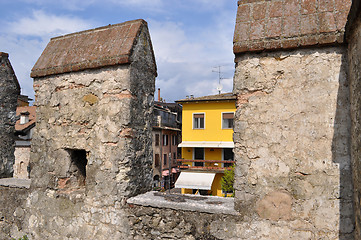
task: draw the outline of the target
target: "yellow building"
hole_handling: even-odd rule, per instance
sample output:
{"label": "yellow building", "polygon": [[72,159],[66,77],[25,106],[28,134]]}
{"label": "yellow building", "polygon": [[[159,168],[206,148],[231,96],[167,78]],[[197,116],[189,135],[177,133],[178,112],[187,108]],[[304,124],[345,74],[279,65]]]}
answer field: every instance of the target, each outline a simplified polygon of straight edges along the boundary
{"label": "yellow building", "polygon": [[223,196],[220,181],[223,175],[225,169],[229,168],[234,163],[233,152],[234,143],[233,142],[233,120],[236,109],[235,103],[237,98],[231,93],[225,93],[216,95],[193,98],[193,97],[175,101],[183,106],[182,115],[182,141],[179,145],[182,149],[182,159],[179,160],[180,163],[181,173],[176,183],[176,187],[182,188],[182,193],[194,193],[199,192],[206,195]]}

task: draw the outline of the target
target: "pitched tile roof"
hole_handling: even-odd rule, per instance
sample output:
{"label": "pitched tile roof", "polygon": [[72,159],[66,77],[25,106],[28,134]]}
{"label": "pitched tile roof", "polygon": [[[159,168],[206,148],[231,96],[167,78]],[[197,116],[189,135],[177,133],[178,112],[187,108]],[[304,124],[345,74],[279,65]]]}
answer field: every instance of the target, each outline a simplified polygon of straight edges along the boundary
{"label": "pitched tile roof", "polygon": [[26,106],[22,107],[17,107],[16,112],[16,116],[21,116],[19,115],[23,112],[29,112],[29,122],[25,124],[20,124],[20,119],[16,121],[15,128],[16,131],[23,131],[32,126],[35,125],[36,117],[36,106]]}
{"label": "pitched tile roof", "polygon": [[221,93],[221,94],[205,96],[192,98],[188,98],[175,101],[177,103],[193,102],[202,101],[217,101],[232,100],[236,100],[236,95],[235,95],[232,93]]}
{"label": "pitched tile roof", "polygon": [[289,49],[308,46],[338,44],[344,43],[344,35],[347,18],[353,0],[339,0],[329,1],[309,0],[305,1],[291,0],[239,0],[233,43],[233,50],[235,54],[246,52],[250,52],[268,50]]}
{"label": "pitched tile roof", "polygon": [[52,38],[33,68],[30,76],[34,78],[50,75],[101,67],[129,63],[133,47],[136,43],[136,39],[143,26],[148,24],[143,20],[139,19],[122,23],[80,32],[58,37]]}

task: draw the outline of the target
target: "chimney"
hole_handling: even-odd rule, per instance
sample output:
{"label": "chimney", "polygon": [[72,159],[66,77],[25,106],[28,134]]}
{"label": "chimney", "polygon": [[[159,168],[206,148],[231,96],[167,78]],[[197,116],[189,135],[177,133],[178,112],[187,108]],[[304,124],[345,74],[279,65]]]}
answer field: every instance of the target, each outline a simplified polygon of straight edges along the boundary
{"label": "chimney", "polygon": [[158,102],[162,101],[161,100],[160,93],[160,88],[158,88]]}
{"label": "chimney", "polygon": [[194,95],[190,95],[190,98],[193,99],[194,97]]}
{"label": "chimney", "polygon": [[29,117],[30,113],[28,111],[24,111],[20,113],[20,124],[25,124],[29,122]]}

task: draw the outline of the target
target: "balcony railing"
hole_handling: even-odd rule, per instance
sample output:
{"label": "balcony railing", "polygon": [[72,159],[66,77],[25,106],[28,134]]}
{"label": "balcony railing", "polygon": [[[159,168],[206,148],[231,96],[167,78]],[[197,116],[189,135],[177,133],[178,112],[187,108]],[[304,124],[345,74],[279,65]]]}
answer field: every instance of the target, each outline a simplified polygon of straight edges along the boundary
{"label": "balcony railing", "polygon": [[[229,163],[233,164],[236,162],[233,160],[202,160],[184,159],[177,159],[177,162],[179,162],[179,167],[180,169],[189,170],[211,171],[224,172],[224,170],[229,170],[232,168],[230,167],[222,167],[222,162],[223,163]],[[189,166],[188,164],[184,164],[184,162],[196,162],[207,163],[220,164],[221,166]]]}

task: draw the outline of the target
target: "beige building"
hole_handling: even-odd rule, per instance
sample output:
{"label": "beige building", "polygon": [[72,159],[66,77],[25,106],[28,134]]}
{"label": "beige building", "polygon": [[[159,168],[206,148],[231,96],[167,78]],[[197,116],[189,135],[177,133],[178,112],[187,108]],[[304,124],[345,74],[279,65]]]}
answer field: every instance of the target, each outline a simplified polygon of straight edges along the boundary
{"label": "beige building", "polygon": [[31,145],[31,141],[35,125],[36,117],[36,106],[23,106],[18,108],[17,106],[16,115],[19,118],[16,122],[15,127],[15,136],[16,134],[15,143],[15,163],[13,167],[14,171],[13,178],[29,178],[30,170],[29,160],[30,156]]}

